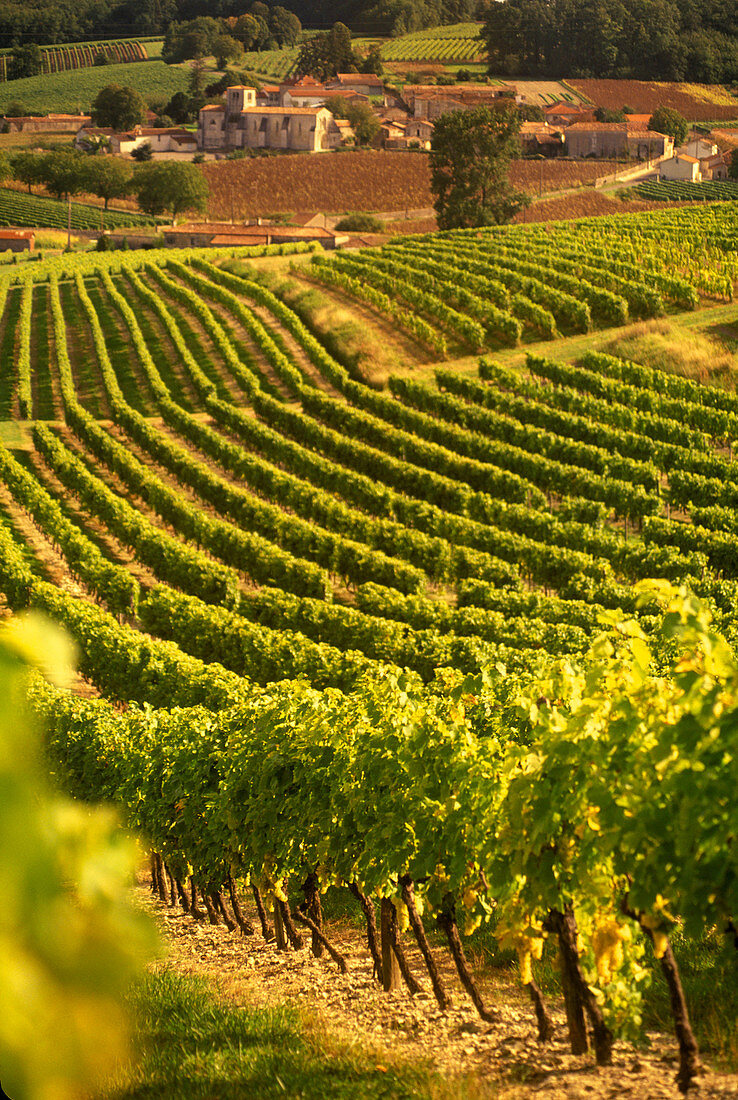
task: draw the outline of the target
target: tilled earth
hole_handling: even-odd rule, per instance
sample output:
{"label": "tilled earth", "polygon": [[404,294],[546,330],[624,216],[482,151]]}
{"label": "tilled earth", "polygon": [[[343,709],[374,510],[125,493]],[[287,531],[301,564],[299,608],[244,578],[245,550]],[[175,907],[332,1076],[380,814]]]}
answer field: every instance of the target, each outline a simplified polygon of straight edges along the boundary
{"label": "tilled earth", "polygon": [[[678,1058],[672,1037],[650,1032],[648,1050],[638,1050],[626,1043],[616,1042],[612,1067],[599,1068],[591,1056],[574,1056],[569,1052],[562,1007],[552,1005],[557,1034],[549,1044],[538,1043],[533,1009],[518,986],[497,976],[480,981],[485,999],[497,1016],[493,1024],[482,1021],[461,989],[447,952],[435,951],[444,981],[452,993],[453,1006],[441,1013],[430,990],[418,952],[406,942],[406,950],[413,972],[420,977],[425,990],[412,997],[404,990],[385,994],[374,980],[372,962],[359,930],[343,922],[328,924],[325,932],[347,959],[350,971],[343,976],[326,956],[317,960],[310,951],[308,931],[303,950],[280,952],[257,933],[249,938],[194,919],[155,900],[147,887],[139,886],[136,897],[141,905],[154,913],[171,951],[165,963],[179,971],[216,978],[227,995],[240,1004],[292,1004],[335,1039],[369,1047],[380,1059],[384,1056],[423,1059],[448,1078],[462,1076],[478,1080],[480,1097],[499,1096],[514,1100],[540,1095],[556,1099],[595,1100],[624,1097],[634,1100],[675,1100],[680,1094],[674,1082]],[[738,1097],[738,1077],[705,1071],[689,1094],[703,1099]],[[256,913],[249,913],[257,927]]]}

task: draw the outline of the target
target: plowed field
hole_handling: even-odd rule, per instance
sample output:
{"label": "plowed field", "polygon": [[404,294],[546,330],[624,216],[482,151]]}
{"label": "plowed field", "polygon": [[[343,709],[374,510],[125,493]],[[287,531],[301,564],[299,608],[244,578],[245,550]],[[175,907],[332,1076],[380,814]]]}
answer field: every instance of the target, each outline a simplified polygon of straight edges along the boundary
{"label": "plowed field", "polygon": [[568,80],[570,85],[599,106],[616,109],[625,106],[631,106],[636,113],[651,113],[660,105],[676,109],[688,120],[694,121],[738,118],[738,99],[719,85],[705,85],[606,79]]}
{"label": "plowed field", "polygon": [[[327,213],[364,210],[383,211],[426,208],[432,205],[429,181],[428,157],[422,153],[386,152],[357,152],[332,155],[297,155],[234,161],[211,162],[202,166],[210,186],[209,218],[216,221],[232,217],[236,220],[270,213],[318,210]],[[614,171],[615,161],[514,161],[511,177],[516,185],[532,193],[570,188]]]}

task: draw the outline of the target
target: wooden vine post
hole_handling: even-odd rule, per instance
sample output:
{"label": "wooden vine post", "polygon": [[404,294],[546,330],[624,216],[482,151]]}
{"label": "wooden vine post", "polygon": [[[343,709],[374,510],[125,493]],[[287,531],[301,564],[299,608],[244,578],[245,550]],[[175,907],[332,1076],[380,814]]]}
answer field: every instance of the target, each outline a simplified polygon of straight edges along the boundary
{"label": "wooden vine post", "polygon": [[383,989],[387,992],[396,990],[400,984],[400,971],[394,949],[394,944],[397,932],[397,919],[395,907],[389,898],[382,898],[380,913],[380,933]]}

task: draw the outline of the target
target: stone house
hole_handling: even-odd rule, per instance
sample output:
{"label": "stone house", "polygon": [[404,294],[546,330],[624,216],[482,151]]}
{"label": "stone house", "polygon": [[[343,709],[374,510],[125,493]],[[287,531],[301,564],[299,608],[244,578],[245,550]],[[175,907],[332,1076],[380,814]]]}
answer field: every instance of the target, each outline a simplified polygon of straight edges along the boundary
{"label": "stone house", "polygon": [[685,180],[691,182],[699,182],[702,178],[699,159],[686,153],[679,153],[674,156],[663,161],[659,167],[660,180]]}
{"label": "stone house", "polygon": [[575,158],[595,157],[615,159],[622,158],[641,160],[653,160],[671,156],[673,152],[673,140],[670,136],[647,130],[635,129],[626,122],[618,123],[575,123],[567,127],[565,132],[568,155]]}
{"label": "stone house", "polygon": [[197,153],[197,139],[194,133],[180,127],[160,128],[136,126],[133,130],[120,132],[107,128],[86,126],[79,130],[75,138],[75,147],[83,148],[93,142],[98,142],[102,139],[106,140],[110,152],[119,155],[131,155],[133,151],[145,145],[149,145],[153,153]]}
{"label": "stone house", "polygon": [[381,78],[373,74],[349,73],[338,73],[334,79],[326,82],[326,87],[330,95],[336,91],[345,91],[357,93],[369,97],[384,97],[384,85]]}
{"label": "stone house", "polygon": [[43,133],[63,132],[76,133],[82,126],[89,125],[91,119],[89,115],[73,114],[51,114],[42,116],[3,117],[0,121],[3,132],[10,133],[26,132]]}
{"label": "stone house", "polygon": [[15,253],[20,252],[33,250],[35,242],[35,231],[29,230],[0,229],[0,253],[9,250]]}

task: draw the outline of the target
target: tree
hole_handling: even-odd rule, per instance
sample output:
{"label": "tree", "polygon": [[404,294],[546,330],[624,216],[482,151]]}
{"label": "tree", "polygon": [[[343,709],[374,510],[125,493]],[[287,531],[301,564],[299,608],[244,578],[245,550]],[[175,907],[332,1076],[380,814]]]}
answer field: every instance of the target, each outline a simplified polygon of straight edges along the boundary
{"label": "tree", "polygon": [[29,110],[22,102],[16,101],[11,101],[5,109],[4,113],[6,118],[10,118],[23,117],[30,114]]}
{"label": "tree", "polygon": [[170,24],[166,33],[161,58],[168,64],[180,63],[184,61],[211,55],[214,53],[214,44],[223,33],[223,26],[220,21],[208,16],[200,16],[188,22]]}
{"label": "tree", "polygon": [[364,103],[349,103],[344,100],[344,116],[349,122],[353,130],[356,145],[370,145],[380,131],[380,122],[368,104]]}
{"label": "tree", "polygon": [[157,163],[153,162],[136,169],[131,188],[137,196],[139,207],[145,212],[155,216],[171,212],[173,220],[184,210],[202,211],[206,207],[209,189],[200,167],[191,164],[166,161]]}
{"label": "tree", "polygon": [[378,44],[371,46],[366,56],[361,63],[359,67],[359,71],[364,74],[372,74],[377,76],[381,76],[383,72],[383,63],[381,53],[381,46]]}
{"label": "tree", "polygon": [[596,121],[606,123],[618,123],[626,121],[626,115],[624,109],[617,109],[597,107],[594,113]]}
{"label": "tree", "polygon": [[504,223],[529,202],[528,197],[511,186],[508,176],[510,161],[519,151],[518,137],[520,122],[515,110],[495,110],[485,107],[445,114],[436,120],[430,153],[431,185],[440,229],[460,228]]}
{"label": "tree", "polygon": [[39,181],[44,183],[49,191],[59,198],[67,198],[86,189],[86,168],[89,162],[83,154],[66,150],[59,150],[54,152],[42,155],[39,171]]}
{"label": "tree", "polygon": [[44,154],[35,153],[24,149],[12,155],[11,161],[14,177],[21,182],[27,185],[29,194],[32,192],[32,186],[42,182]]}
{"label": "tree", "polygon": [[5,180],[13,178],[14,174],[12,165],[6,156],[0,153],[0,183],[4,182]]}
{"label": "tree", "polygon": [[226,33],[222,33],[213,41],[213,53],[216,59],[216,64],[218,69],[225,69],[229,62],[238,62],[243,58],[244,48],[242,43],[236,38]]}
{"label": "tree", "polygon": [[132,177],[132,171],[130,165],[122,159],[111,157],[90,157],[83,166],[84,189],[104,200],[104,210],[108,209],[110,199],[123,197],[129,190]]}
{"label": "tree", "polygon": [[35,76],[41,74],[43,67],[43,55],[39,46],[35,43],[28,43],[15,49],[12,56],[11,73],[13,79]]}
{"label": "tree", "polygon": [[93,102],[91,114],[93,123],[98,126],[111,128],[117,131],[130,130],[143,121],[145,105],[139,93],[132,88],[114,84],[110,84],[101,89]]}
{"label": "tree", "polygon": [[271,11],[268,22],[270,33],[279,47],[294,46],[298,42],[302,29],[302,25],[297,15],[277,4]]}
{"label": "tree", "polygon": [[261,32],[260,22],[253,15],[246,13],[236,18],[227,21],[231,31],[232,35],[241,42],[246,50],[250,50],[257,47]]}
{"label": "tree", "polygon": [[685,142],[689,132],[689,125],[685,118],[676,110],[660,105],[649,120],[647,129],[672,136],[674,140],[675,146],[680,146]]}
{"label": "tree", "polygon": [[326,80],[335,76],[337,72],[357,71],[356,57],[351,46],[351,35],[348,27],[341,23],[336,23],[330,31],[310,37],[301,46],[297,61],[296,70],[299,75],[310,75],[320,80]]}
{"label": "tree", "polygon": [[173,124],[181,125],[191,120],[193,115],[190,98],[185,92],[179,91],[174,94],[164,108],[163,114],[173,120]]}
{"label": "tree", "polygon": [[728,174],[731,179],[738,179],[738,149],[734,149],[731,154],[728,161]]}

